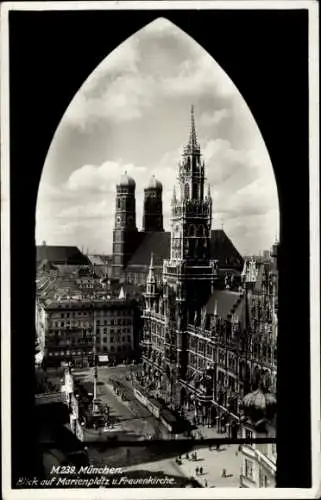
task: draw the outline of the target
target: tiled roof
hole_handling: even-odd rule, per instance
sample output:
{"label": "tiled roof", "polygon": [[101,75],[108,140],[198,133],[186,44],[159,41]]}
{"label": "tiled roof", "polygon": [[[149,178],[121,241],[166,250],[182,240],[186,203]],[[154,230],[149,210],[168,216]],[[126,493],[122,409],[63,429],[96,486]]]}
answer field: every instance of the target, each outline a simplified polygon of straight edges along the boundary
{"label": "tiled roof", "polygon": [[101,265],[106,265],[111,264],[112,257],[111,256],[95,254],[93,255],[89,255],[87,256],[90,261],[92,264]]}
{"label": "tiled roof", "polygon": [[215,308],[219,318],[226,319],[228,314],[232,312],[233,306],[235,306],[235,313],[239,316],[242,312],[244,301],[242,294],[234,291],[228,290],[214,290],[213,294],[212,294],[207,303],[206,308],[207,312],[214,315]]}
{"label": "tiled roof", "polygon": [[153,233],[140,233],[142,241],[133,255],[129,261],[127,265],[127,270],[131,270],[131,267],[134,266],[133,270],[138,268],[135,266],[149,266],[152,252],[154,256],[154,266],[162,266],[163,260],[170,258],[170,232],[155,232]]}
{"label": "tiled roof", "polygon": [[[151,254],[154,253],[154,266],[162,266],[163,260],[170,258],[170,232],[164,232],[144,233],[139,233],[140,242],[136,250],[127,264],[127,271],[139,272],[149,266]],[[242,270],[243,264],[243,259],[223,230],[211,230],[211,258],[219,261],[219,267],[226,269],[235,269]]]}
{"label": "tiled roof", "polygon": [[217,259],[219,262],[219,268],[236,268],[242,270],[244,262],[242,257],[226,234],[224,230],[220,229],[216,229],[211,231],[211,255],[213,259]]}
{"label": "tiled roof", "polygon": [[85,265],[90,263],[87,257],[81,253],[77,247],[73,246],[60,246],[44,245],[36,246],[37,262],[45,260],[49,261],[55,264],[64,264]]}

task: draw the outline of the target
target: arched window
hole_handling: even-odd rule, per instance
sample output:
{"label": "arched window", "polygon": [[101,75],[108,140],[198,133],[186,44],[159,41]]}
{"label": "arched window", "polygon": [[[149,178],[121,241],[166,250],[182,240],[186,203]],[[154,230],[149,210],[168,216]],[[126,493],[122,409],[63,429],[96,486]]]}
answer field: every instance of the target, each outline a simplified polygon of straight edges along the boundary
{"label": "arched window", "polygon": [[184,195],[185,199],[189,199],[190,195],[189,185],[187,182],[185,185],[184,191]]}
{"label": "arched window", "polygon": [[193,185],[193,198],[199,199],[198,198],[198,186],[195,182]]}
{"label": "arched window", "polygon": [[120,209],[121,205],[120,198],[117,198],[117,209]]}

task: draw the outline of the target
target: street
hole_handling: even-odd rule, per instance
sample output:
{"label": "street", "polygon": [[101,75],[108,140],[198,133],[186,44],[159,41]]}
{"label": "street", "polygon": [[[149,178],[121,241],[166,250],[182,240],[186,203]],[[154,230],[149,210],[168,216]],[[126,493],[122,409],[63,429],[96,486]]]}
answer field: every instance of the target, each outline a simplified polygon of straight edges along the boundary
{"label": "street", "polygon": [[[224,445],[219,452],[209,450],[208,446],[197,446],[187,439],[181,443],[176,442],[164,427],[134,396],[132,383],[129,375],[132,367],[124,366],[98,367],[97,397],[103,405],[108,405],[113,425],[106,429],[84,429],[84,441],[88,449],[90,464],[97,466],[107,464],[112,467],[122,467],[127,473],[146,471],[154,473],[159,472],[184,480],[193,477],[201,484],[211,487],[224,486],[238,486],[240,469],[240,457],[236,452],[238,448],[234,445]],[[93,393],[93,369],[76,369],[72,371],[75,381],[80,383],[88,393]],[[223,437],[215,429],[199,426],[199,430],[204,438]],[[190,459],[193,448],[199,456],[196,462]],[[203,466],[204,472],[200,475],[196,475],[196,466]],[[229,473],[228,478],[221,478],[221,472],[224,467]],[[164,444],[154,444],[150,438],[164,440]],[[114,389],[118,383],[121,392],[117,395]],[[181,463],[177,464],[176,458],[181,455]],[[131,447],[129,441],[135,441],[136,445]],[[137,446],[137,441],[143,441],[141,446]],[[122,445],[122,441],[126,441],[126,445]]]}
{"label": "street", "polygon": [[[98,371],[97,392],[97,397],[104,404],[108,404],[111,418],[116,421],[114,425],[106,431],[89,429],[85,429],[85,439],[91,463],[96,464],[107,464],[111,466],[123,467],[132,466],[137,467],[145,463],[155,463],[156,470],[161,470],[158,464],[163,463],[166,473],[173,473],[177,476],[179,470],[175,462],[178,452],[183,453],[189,451],[191,444],[186,440],[179,451],[176,442],[157,418],[151,415],[149,411],[140,403],[136,399],[133,393],[133,387],[130,381],[125,379],[129,372],[128,366],[117,366],[115,367],[99,367]],[[93,392],[93,371],[89,369],[74,369],[73,373],[75,380],[79,381],[89,392]],[[122,399],[120,395],[116,395],[113,389],[113,384],[116,380],[122,384],[127,401]],[[145,441],[141,446],[122,446],[120,441]],[[149,439],[164,439],[164,446],[152,443]],[[112,446],[110,444],[111,439],[117,439],[120,443]],[[180,477],[186,476],[180,470]]]}
{"label": "street", "polygon": [[[128,367],[118,366],[120,367],[100,367],[98,371],[97,396],[102,403],[108,405],[110,409],[110,416],[115,423],[114,428],[110,430],[114,435],[118,433],[118,438],[127,441],[136,440],[145,440],[149,438],[160,439],[170,439],[171,437],[166,429],[157,418],[154,417],[142,404],[138,402],[133,393],[133,388],[130,381],[126,380],[126,376],[128,373]],[[92,371],[88,369],[80,371],[76,370],[73,373],[76,379],[85,387],[88,392],[93,392]],[[126,399],[125,400],[113,390],[113,383],[117,382],[122,384]]]}

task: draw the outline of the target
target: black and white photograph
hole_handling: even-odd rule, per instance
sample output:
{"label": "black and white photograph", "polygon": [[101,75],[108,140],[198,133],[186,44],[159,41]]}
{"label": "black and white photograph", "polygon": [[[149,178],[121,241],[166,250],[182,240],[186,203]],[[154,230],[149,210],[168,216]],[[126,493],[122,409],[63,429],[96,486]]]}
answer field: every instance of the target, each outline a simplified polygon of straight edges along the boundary
{"label": "black and white photograph", "polygon": [[2,481],[4,498],[76,498],[94,494],[98,498],[165,498],[199,498],[185,488],[203,488],[204,498],[237,498],[268,497],[317,497],[320,490],[320,409],[318,105],[318,12],[316,2],[237,2],[91,2],[4,2],[1,14],[1,156],[2,214],[2,417],[3,457]]}

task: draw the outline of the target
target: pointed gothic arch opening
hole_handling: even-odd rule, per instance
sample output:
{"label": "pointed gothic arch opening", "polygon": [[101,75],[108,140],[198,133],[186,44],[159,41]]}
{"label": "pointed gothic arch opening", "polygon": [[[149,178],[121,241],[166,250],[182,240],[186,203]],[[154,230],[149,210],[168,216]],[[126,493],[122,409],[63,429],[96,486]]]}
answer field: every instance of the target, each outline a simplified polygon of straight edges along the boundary
{"label": "pointed gothic arch opening", "polygon": [[[92,167],[93,176],[97,176],[97,177],[99,180],[96,179],[95,183],[99,182],[102,183],[102,177],[97,175],[97,171],[100,167],[101,166],[97,165],[93,168]],[[185,197],[186,199],[190,199],[191,194],[190,191],[190,187],[188,183],[186,183],[185,186]],[[191,231],[190,236],[196,236],[196,230],[195,226],[191,225],[190,229]],[[77,170],[76,174],[77,172],[78,177],[75,174],[72,179],[74,181],[75,181],[75,177],[78,178],[78,182],[79,182],[79,176],[84,172],[78,172]],[[82,199],[80,199],[79,207],[82,207],[84,204],[84,200]],[[90,235],[91,228],[90,224],[89,226],[87,226],[88,235]],[[133,131],[135,127],[138,122],[134,122],[133,129]],[[84,186],[85,185],[80,183],[79,185],[83,188]],[[226,259],[226,263],[228,264],[229,260],[230,259]],[[195,192],[195,186],[193,186],[193,192]],[[112,108],[112,104],[110,101],[110,105]],[[128,114],[126,118],[127,120],[128,118]],[[103,190],[102,188],[102,192],[105,194]],[[110,110],[106,110],[109,112],[110,112]],[[108,178],[108,183],[109,183],[109,179]],[[41,210],[41,207],[38,208]],[[74,208],[76,207],[72,207],[70,208]],[[184,36],[186,35],[184,34],[183,34]],[[196,43],[194,42],[193,42],[194,44]],[[131,110],[134,111],[136,110]],[[108,185],[109,188],[109,184]]]}
{"label": "pointed gothic arch opening", "polygon": [[190,188],[188,183],[185,183],[184,190],[184,198],[187,200],[191,199],[190,198]]}

